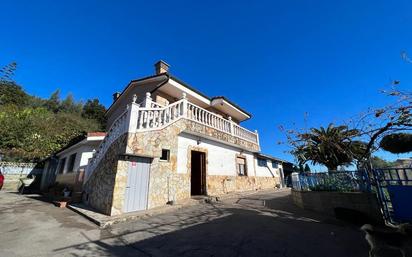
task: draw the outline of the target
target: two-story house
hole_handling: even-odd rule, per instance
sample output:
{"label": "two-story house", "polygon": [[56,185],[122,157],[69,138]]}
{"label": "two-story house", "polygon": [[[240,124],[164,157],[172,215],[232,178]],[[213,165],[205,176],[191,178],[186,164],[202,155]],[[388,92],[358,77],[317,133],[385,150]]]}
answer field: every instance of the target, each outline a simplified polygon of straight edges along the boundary
{"label": "two-story house", "polygon": [[106,112],[108,123],[107,134],[87,166],[83,189],[83,199],[87,204],[105,214],[112,215],[153,208],[199,195],[211,195],[215,196],[237,191],[243,191],[279,187],[282,180],[282,160],[260,154],[259,137],[257,131],[251,131],[241,126],[242,122],[251,118],[251,114],[223,96],[209,97],[175,77],[168,72],[169,65],[162,61],[155,63],[155,75],[131,81],[121,93],[115,93],[113,103]]}

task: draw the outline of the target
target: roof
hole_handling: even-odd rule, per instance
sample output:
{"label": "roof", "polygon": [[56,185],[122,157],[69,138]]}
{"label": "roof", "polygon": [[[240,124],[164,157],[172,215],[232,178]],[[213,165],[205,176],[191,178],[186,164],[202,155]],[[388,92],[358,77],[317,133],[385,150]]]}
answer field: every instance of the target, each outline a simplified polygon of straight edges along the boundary
{"label": "roof", "polygon": [[[164,76],[168,77],[167,78],[166,82],[168,79],[172,79],[198,94],[212,102],[215,99],[222,99],[224,100],[238,109],[242,112],[246,114],[250,117],[253,116],[235,103],[229,100],[225,97],[224,96],[220,96],[210,97],[198,90],[182,80],[172,75],[168,72],[167,73],[163,73],[149,76],[138,79],[132,80],[127,85],[120,94],[118,98],[112,103],[106,111],[107,114],[109,111],[114,105],[117,101],[132,84],[138,82],[142,82],[142,81],[158,77]],[[158,85],[158,86],[154,88],[151,92],[152,93],[157,90],[165,84],[165,80]]]}
{"label": "roof", "polygon": [[56,155],[70,148],[75,145],[79,144],[79,143],[88,139],[88,137],[101,137],[101,136],[105,137],[107,133],[103,132],[86,132],[88,133],[84,133],[76,137],[69,141],[69,143],[53,154]]}
{"label": "roof", "polygon": [[213,101],[215,99],[222,99],[224,100],[238,109],[246,114],[250,117],[252,116],[251,114],[243,109],[235,103],[226,98],[227,97],[221,96],[215,96],[214,98],[213,96],[211,100]]}
{"label": "roof", "polygon": [[106,136],[107,133],[105,132],[88,132],[87,135],[87,137],[95,137]]}
{"label": "roof", "polygon": [[261,153],[260,153],[255,154],[259,157],[267,159],[273,160],[284,163],[291,163],[291,162],[277,158],[270,155],[265,154]]}
{"label": "roof", "polygon": [[124,93],[133,83],[135,83],[150,79],[158,77],[165,76],[165,74],[167,78],[166,82],[167,81],[169,77],[167,73],[160,73],[162,74],[157,74],[145,77],[138,79],[131,80],[122,91],[117,99],[114,101],[112,103],[106,111],[106,115],[108,113],[117,101]]}

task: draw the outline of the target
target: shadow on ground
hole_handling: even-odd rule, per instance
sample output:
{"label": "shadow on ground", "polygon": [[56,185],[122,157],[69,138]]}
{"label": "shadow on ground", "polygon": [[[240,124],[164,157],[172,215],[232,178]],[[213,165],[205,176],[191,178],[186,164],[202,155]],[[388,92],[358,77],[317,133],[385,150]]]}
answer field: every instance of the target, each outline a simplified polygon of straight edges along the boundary
{"label": "shadow on ground", "polygon": [[[118,224],[108,229],[102,230],[100,240],[88,240],[88,242],[57,249],[55,251],[71,252],[72,256],[81,256],[86,254],[90,256],[225,256],[283,256],[287,257],[320,256],[354,256],[368,256],[368,248],[364,236],[357,227],[343,222],[314,213],[302,210],[292,204],[290,195],[285,193],[273,195],[257,195],[240,199],[234,202],[221,202],[210,204],[192,206],[179,211],[123,224]],[[82,234],[86,239],[88,235]]]}

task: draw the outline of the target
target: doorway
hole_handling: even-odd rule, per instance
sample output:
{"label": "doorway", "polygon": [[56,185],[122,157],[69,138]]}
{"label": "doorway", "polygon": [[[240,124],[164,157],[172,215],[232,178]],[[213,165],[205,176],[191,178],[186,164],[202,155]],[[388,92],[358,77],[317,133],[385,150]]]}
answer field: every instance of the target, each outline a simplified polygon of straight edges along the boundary
{"label": "doorway", "polygon": [[191,195],[206,195],[206,154],[203,152],[195,151],[191,151]]}
{"label": "doorway", "polygon": [[136,157],[129,161],[128,165],[127,178],[127,184],[125,190],[125,197],[123,211],[125,212],[129,212],[145,210],[147,209],[148,201],[149,181],[150,177],[150,171],[151,159],[149,158]]}

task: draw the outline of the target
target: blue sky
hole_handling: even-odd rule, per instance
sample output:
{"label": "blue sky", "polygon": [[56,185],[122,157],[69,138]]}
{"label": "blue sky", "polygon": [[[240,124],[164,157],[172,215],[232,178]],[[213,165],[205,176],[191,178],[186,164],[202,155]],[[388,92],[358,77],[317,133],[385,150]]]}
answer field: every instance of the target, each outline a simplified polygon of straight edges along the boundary
{"label": "blue sky", "polygon": [[[253,114],[253,118],[243,124],[248,128],[259,129],[262,151],[291,161],[291,156],[284,152],[288,147],[276,143],[285,139],[278,125],[297,128],[325,125],[347,119],[370,107],[385,105],[389,100],[378,91],[387,88],[391,79],[401,80],[401,89],[412,89],[412,64],[405,63],[400,57],[400,52],[404,50],[412,52],[412,1],[378,1],[369,1],[64,1],[1,1],[0,66],[15,60],[18,64],[16,79],[29,93],[47,98],[57,87],[61,89],[63,98],[69,91],[78,99],[97,98],[107,106],[111,103],[112,93],[122,89],[130,80],[153,74],[153,63],[161,58],[169,63],[173,74],[210,96],[223,95],[229,98]],[[392,159],[398,156],[381,153],[386,158]],[[309,116],[304,123],[304,112]]]}

